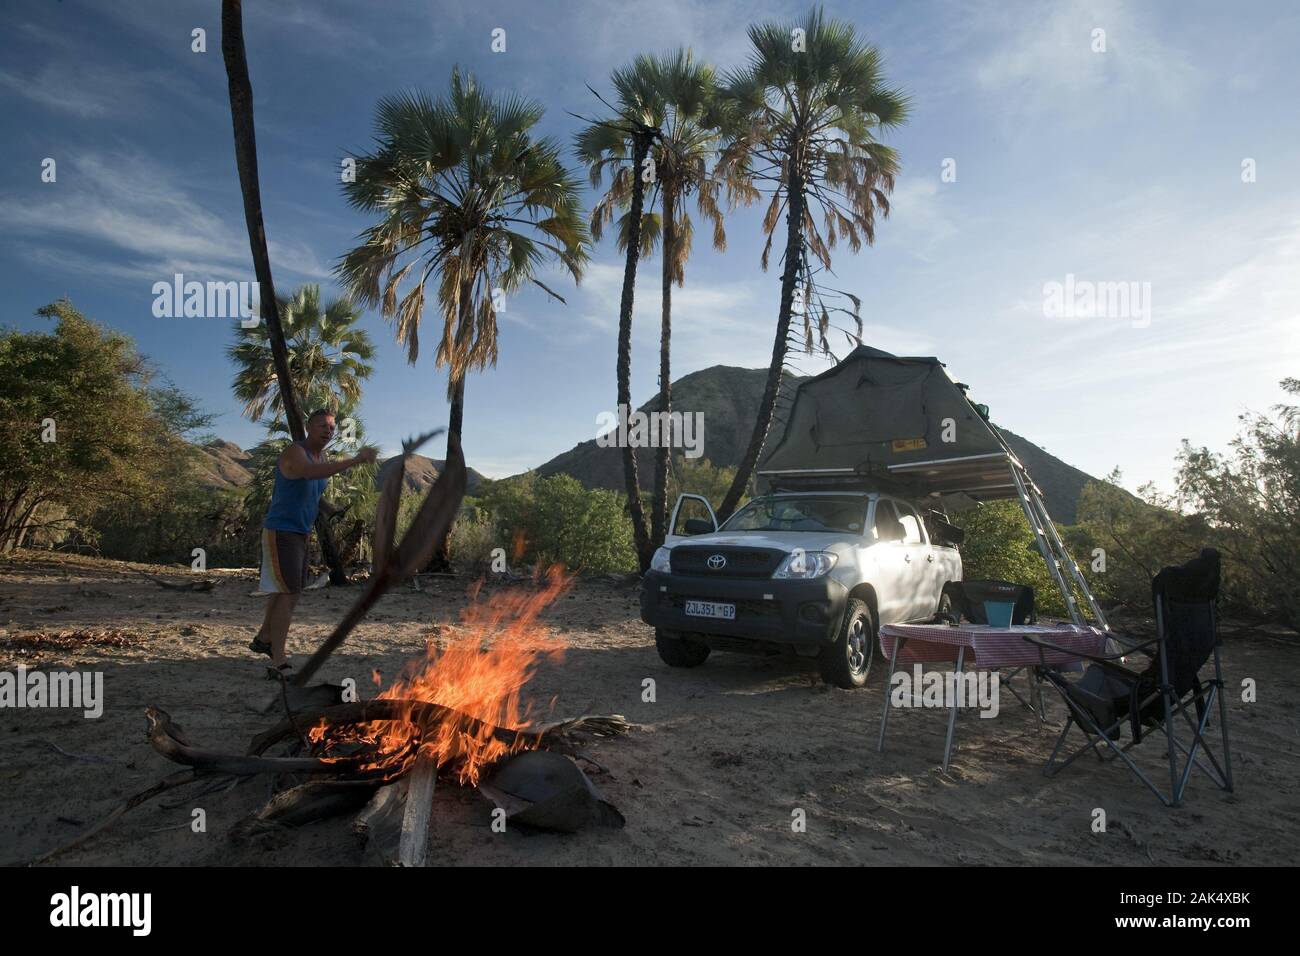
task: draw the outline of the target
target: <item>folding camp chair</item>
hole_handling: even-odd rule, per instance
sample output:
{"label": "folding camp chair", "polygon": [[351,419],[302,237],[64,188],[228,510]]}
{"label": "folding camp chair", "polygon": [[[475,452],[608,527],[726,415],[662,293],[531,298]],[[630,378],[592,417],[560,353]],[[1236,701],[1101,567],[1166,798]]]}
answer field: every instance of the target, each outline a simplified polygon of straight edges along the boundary
{"label": "folding camp chair", "polygon": [[[1037,624],[1034,603],[1034,591],[1032,587],[999,580],[976,580],[946,583],[941,593],[949,597],[951,613],[936,615],[936,622],[943,621],[956,625],[963,620],[976,624],[988,624],[984,601],[1001,601],[1013,604],[1012,625]],[[1040,707],[1036,708],[1016,691],[1009,680],[1026,668],[1014,668],[1001,677],[1000,684],[1010,690],[1020,703],[1043,720],[1040,696]],[[1026,680],[1030,682],[1029,693],[1031,700],[1036,694],[1036,677],[1027,673]]]}
{"label": "folding camp chair", "polygon": [[[1166,806],[1179,806],[1194,766],[1202,771],[1222,789],[1232,792],[1230,753],[1217,617],[1220,559],[1217,551],[1205,548],[1199,557],[1179,567],[1166,567],[1151,581],[1157,631],[1156,638],[1136,645],[1118,642],[1122,649],[1118,655],[1080,655],[1092,662],[1078,680],[1070,681],[1061,670],[1042,664],[1039,672],[1059,691],[1069,710],[1069,717],[1043,770],[1050,777],[1091,749],[1103,763],[1108,761],[1098,744],[1103,744],[1125,763]],[[1161,728],[1166,739],[1171,790],[1168,796],[1138,767],[1127,752],[1147,737],[1159,735]],[[1204,734],[1217,698],[1220,717],[1223,765],[1211,750]],[[1080,728],[1089,742],[1061,761],[1056,760],[1073,725]],[[1118,663],[1119,659],[1141,653],[1151,660],[1141,672]],[[1214,677],[1203,684],[1199,673],[1213,653]],[[1175,714],[1182,718],[1192,734],[1188,742],[1179,737]],[[1025,638],[1042,650],[1056,645],[1029,636]],[[1119,745],[1127,722],[1131,737],[1127,744]],[[1212,768],[1199,759],[1198,751],[1203,751]],[[1180,754],[1187,758],[1180,768]]]}

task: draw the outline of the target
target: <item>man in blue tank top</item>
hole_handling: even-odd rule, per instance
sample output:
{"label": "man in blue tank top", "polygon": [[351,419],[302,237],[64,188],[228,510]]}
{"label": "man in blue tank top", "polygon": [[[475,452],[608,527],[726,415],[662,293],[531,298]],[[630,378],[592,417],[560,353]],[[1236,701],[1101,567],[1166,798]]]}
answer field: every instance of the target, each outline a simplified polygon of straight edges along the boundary
{"label": "man in blue tank top", "polygon": [[271,502],[262,528],[261,590],[271,594],[262,627],[249,646],[251,650],[270,656],[275,673],[286,675],[290,667],[286,660],[286,641],[293,610],[306,583],[307,570],[307,540],[316,518],[321,498],[330,477],[357,465],[376,460],[377,450],[371,447],[361,448],[355,457],[331,461],[323,451],[335,433],[335,416],[324,409],[312,412],[307,421],[305,440],[290,444],[278,459]]}

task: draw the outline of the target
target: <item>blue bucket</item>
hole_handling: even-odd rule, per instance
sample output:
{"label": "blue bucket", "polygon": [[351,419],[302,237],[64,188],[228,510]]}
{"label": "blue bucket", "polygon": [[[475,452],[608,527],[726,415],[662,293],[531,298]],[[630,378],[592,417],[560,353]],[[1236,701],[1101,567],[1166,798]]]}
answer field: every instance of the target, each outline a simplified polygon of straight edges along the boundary
{"label": "blue bucket", "polygon": [[984,607],[987,621],[990,626],[1000,628],[1009,628],[1012,623],[1014,608],[1014,602],[992,601],[984,601]]}

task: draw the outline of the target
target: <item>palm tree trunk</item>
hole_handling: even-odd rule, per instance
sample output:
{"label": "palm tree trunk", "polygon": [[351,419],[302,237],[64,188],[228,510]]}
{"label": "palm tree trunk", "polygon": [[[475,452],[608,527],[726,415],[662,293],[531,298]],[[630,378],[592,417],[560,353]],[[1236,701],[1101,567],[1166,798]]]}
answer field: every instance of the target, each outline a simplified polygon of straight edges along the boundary
{"label": "palm tree trunk", "polygon": [[[671,290],[675,268],[675,218],[676,194],[671,184],[665,179],[662,183],[662,290],[661,333],[658,410],[664,414],[660,421],[667,422],[667,413],[671,412],[671,378],[670,355],[671,325]],[[671,452],[671,434],[665,435],[661,433],[659,437],[660,446],[656,452],[651,524],[651,548],[657,548],[663,544],[667,529],[667,478]]]}
{"label": "palm tree trunk", "polygon": [[[449,449],[454,446],[460,448],[463,422],[465,376],[462,374],[451,382],[451,390],[447,445]],[[431,557],[427,570],[436,573],[448,573],[453,570],[451,559],[450,535],[454,523],[454,519],[440,540]]]}
{"label": "palm tree trunk", "polygon": [[[259,299],[265,319],[287,424],[295,442],[305,438],[303,418],[294,390],[272,277],[262,212],[256,149],[252,89],[248,71],[243,34],[241,0],[222,0],[222,49],[227,75],[237,165],[255,273],[259,288]],[[346,573],[339,559],[328,524],[318,515],[316,526],[324,558],[329,566],[331,583],[337,585],[348,584]]]}
{"label": "palm tree trunk", "polygon": [[799,279],[804,253],[803,231],[805,202],[803,180],[796,163],[791,162],[788,182],[787,239],[778,322],[767,379],[751,438],[731,486],[717,513],[719,521],[725,520],[734,511],[746,489],[764,445],[772,420],[782,381],[792,314],[794,291]]}
{"label": "palm tree trunk", "polygon": [[[465,382],[465,370],[449,367],[449,416],[447,434],[448,455],[452,447],[463,448],[462,440]],[[436,573],[449,573],[453,570],[451,559],[450,535],[455,523],[453,519],[435,548],[426,570]],[[459,330],[468,330],[472,317],[474,283],[470,281],[463,281],[460,286],[459,313]]]}
{"label": "palm tree trunk", "polygon": [[[635,136],[633,155],[633,181],[629,212],[630,223],[620,307],[617,366],[617,403],[629,416],[633,409],[630,390],[631,331],[636,275],[640,252],[644,191],[642,168],[649,149],[650,141],[648,134],[640,133]],[[647,528],[638,479],[635,449],[624,443],[623,452],[625,487],[640,569],[643,573],[648,569],[653,552]]]}

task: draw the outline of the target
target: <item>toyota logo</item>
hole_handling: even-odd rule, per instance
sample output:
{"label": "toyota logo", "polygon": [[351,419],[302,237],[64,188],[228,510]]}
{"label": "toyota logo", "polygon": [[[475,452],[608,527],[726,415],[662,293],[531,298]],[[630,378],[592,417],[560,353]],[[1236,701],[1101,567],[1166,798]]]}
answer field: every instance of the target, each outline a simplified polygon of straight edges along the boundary
{"label": "toyota logo", "polygon": [[707,565],[710,569],[715,571],[723,569],[726,565],[726,558],[721,554],[713,554],[707,560]]}

